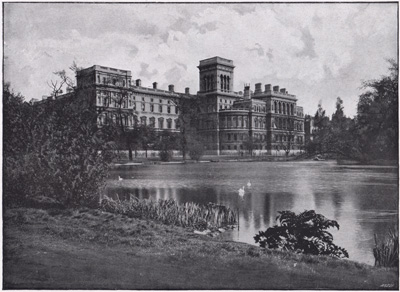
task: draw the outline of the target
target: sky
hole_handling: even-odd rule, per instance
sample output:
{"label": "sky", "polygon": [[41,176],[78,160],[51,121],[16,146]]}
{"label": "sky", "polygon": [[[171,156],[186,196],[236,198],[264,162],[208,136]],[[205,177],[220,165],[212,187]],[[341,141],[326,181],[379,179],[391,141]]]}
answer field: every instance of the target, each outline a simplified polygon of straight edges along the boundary
{"label": "sky", "polygon": [[89,67],[95,64],[131,71],[133,79],[142,79],[142,86],[151,87],[153,82],[158,82],[158,88],[167,89],[169,84],[175,84],[175,91],[183,92],[189,86],[192,94],[199,90],[199,72],[197,67],[200,60],[216,56],[233,60],[235,66],[234,91],[242,91],[245,83],[250,83],[252,91],[256,83],[278,85],[298,97],[298,106],[303,106],[305,114],[315,114],[319,102],[330,116],[334,111],[337,97],[343,98],[346,116],[354,116],[363,81],[375,79],[388,74],[389,63],[385,60],[398,57],[397,3],[329,3],[294,4],[272,3],[253,4],[249,3],[185,4],[128,3],[118,4],[64,3],[4,3],[4,82],[10,82],[14,92],[20,92],[28,100],[34,98],[39,99],[51,91],[46,82],[56,79],[53,72],[69,68],[74,61],[81,67]]}

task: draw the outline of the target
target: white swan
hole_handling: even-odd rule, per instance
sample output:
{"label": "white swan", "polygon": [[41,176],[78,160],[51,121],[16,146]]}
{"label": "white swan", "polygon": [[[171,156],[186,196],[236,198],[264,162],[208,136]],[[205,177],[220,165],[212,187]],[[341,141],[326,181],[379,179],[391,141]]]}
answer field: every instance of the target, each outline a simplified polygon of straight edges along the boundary
{"label": "white swan", "polygon": [[118,180],[121,181],[124,179],[122,178],[119,176],[118,175]]}
{"label": "white swan", "polygon": [[238,190],[238,193],[241,198],[243,198],[245,193],[244,186]]}

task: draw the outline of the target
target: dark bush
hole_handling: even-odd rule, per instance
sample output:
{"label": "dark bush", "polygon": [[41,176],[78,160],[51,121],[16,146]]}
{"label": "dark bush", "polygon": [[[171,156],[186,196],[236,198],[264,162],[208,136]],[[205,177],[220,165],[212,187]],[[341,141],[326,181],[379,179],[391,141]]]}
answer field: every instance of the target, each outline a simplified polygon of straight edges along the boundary
{"label": "dark bush", "polygon": [[160,160],[164,162],[166,162],[170,161],[173,156],[173,154],[172,150],[161,150],[159,153]]}
{"label": "dark bush", "polygon": [[319,255],[327,255],[340,258],[348,258],[349,256],[346,250],[334,244],[332,234],[325,230],[331,227],[335,227],[339,230],[339,225],[336,221],[328,219],[320,214],[316,214],[314,210],[305,211],[297,215],[293,212],[289,211],[280,211],[277,217],[279,224],[267,229],[266,231],[260,231],[254,238],[256,243],[259,243],[260,247],[285,250],[308,254]]}

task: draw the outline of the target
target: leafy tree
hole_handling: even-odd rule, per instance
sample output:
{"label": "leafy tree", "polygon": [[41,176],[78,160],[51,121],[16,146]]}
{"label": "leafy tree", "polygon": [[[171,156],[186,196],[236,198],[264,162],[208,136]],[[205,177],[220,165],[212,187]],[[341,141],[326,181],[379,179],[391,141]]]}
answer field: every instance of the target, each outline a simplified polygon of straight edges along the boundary
{"label": "leafy tree", "polygon": [[178,136],[170,131],[165,130],[164,129],[159,136],[159,141],[156,146],[159,151],[160,149],[160,154],[159,154],[162,161],[168,161],[172,158],[173,154],[173,149],[177,149],[177,148],[179,141]]}
{"label": "leafy tree", "polygon": [[259,243],[260,247],[267,247],[273,249],[280,249],[289,251],[293,251],[301,253],[319,255],[327,255],[340,258],[349,258],[348,252],[345,249],[338,246],[333,243],[333,235],[325,230],[331,227],[339,229],[339,225],[336,221],[328,219],[320,214],[316,214],[314,210],[308,210],[297,215],[293,212],[289,211],[280,211],[277,217],[279,224],[267,229],[266,231],[260,231],[254,238],[256,243]]}
{"label": "leafy tree", "polygon": [[398,160],[398,64],[393,60],[389,60],[390,66],[389,68],[390,76],[384,76],[377,80],[371,80],[363,83],[363,88],[368,90],[360,96],[358,104],[357,125],[357,146],[362,160],[385,159],[389,159]]}
{"label": "leafy tree", "polygon": [[196,96],[192,96],[186,93],[186,95],[174,98],[173,97],[173,101],[177,109],[179,116],[178,120],[180,135],[179,145],[182,152],[183,160],[187,159],[185,158],[188,151],[190,152],[191,145],[189,145],[193,140],[200,139],[200,136],[198,132],[198,125],[197,121],[199,120],[201,111],[201,100]]}

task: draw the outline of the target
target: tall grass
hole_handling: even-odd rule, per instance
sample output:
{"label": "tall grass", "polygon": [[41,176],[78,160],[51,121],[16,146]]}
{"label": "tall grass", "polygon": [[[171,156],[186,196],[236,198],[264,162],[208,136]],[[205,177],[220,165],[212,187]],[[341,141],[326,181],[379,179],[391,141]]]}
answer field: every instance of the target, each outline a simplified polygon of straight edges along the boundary
{"label": "tall grass", "polygon": [[166,200],[152,201],[146,199],[142,200],[132,196],[130,200],[119,200],[118,198],[115,200],[108,197],[103,198],[101,205],[104,211],[121,214],[136,218],[152,219],[163,223],[173,225],[185,227],[192,227],[201,230],[209,228],[218,228],[237,223],[236,222],[236,215],[234,211],[224,206],[211,203],[205,205],[201,205],[191,202],[183,204],[179,204],[173,200]]}
{"label": "tall grass", "polygon": [[383,240],[379,244],[375,233],[375,249],[374,247],[373,252],[375,259],[375,266],[386,267],[398,267],[399,263],[399,242],[398,231],[395,227],[394,229],[389,229],[388,233]]}

